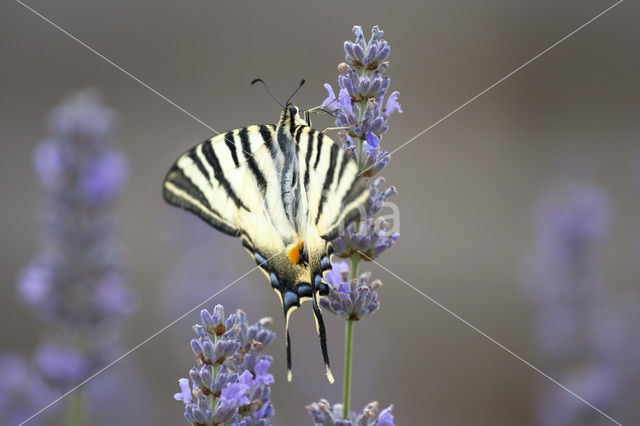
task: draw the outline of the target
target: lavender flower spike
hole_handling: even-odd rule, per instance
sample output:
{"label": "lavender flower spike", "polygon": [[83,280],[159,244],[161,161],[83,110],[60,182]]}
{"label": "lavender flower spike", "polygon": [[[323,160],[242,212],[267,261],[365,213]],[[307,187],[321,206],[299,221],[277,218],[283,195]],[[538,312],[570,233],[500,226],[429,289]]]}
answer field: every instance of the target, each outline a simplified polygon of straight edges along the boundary
{"label": "lavender flower spike", "polygon": [[339,279],[336,274],[326,274],[325,279],[329,285],[329,293],[326,297],[321,298],[319,302],[322,308],[326,309],[345,320],[359,320],[375,312],[379,307],[378,297],[376,289],[383,284],[378,280],[369,283],[371,272],[362,273],[359,278],[348,283],[346,283],[348,267],[345,271],[346,262],[339,262],[334,265],[334,268],[344,271]]}
{"label": "lavender flower spike", "polygon": [[347,419],[343,419],[343,408],[342,404],[335,404],[332,406],[326,399],[321,399],[319,402],[310,404],[306,408],[314,420],[315,426],[395,426],[392,410],[393,406],[390,406],[380,412],[378,402],[374,401],[368,404],[359,413],[351,412]]}
{"label": "lavender flower spike", "polygon": [[364,260],[376,259],[380,254],[395,244],[400,234],[396,232],[392,233],[388,233],[388,222],[381,216],[373,217],[380,212],[387,200],[387,198],[398,193],[394,186],[381,192],[380,187],[384,182],[384,178],[378,177],[370,187],[370,207],[368,213],[369,217],[359,224],[357,228],[355,223],[350,224],[339,236],[333,243],[335,254],[341,257],[348,258],[357,253],[362,256]]}
{"label": "lavender flower spike", "polygon": [[[387,60],[390,50],[389,45],[382,37],[384,33],[376,25],[373,29],[371,39],[366,43],[361,27],[355,26],[353,30],[357,40],[344,42],[345,61],[338,66],[339,73],[338,82],[340,89],[337,98],[330,84],[323,84],[328,94],[323,103],[328,109],[336,114],[336,127],[349,127],[349,131],[341,136],[347,148],[359,164],[365,176],[373,176],[388,164],[388,153],[378,146],[382,135],[388,130],[388,119],[394,111],[403,112],[397,100],[399,92],[390,93],[385,103],[384,98],[390,84],[390,79],[382,76],[389,66]],[[367,145],[363,151],[358,145],[364,141]]]}
{"label": "lavender flower spike", "polygon": [[197,324],[193,327],[197,337],[191,341],[191,347],[196,356],[196,366],[189,371],[192,387],[188,378],[179,379],[180,391],[174,395],[174,399],[182,401],[185,405],[184,417],[193,425],[270,425],[269,418],[275,414],[270,399],[270,385],[275,380],[268,370],[271,364],[271,357],[260,353],[274,338],[275,334],[267,328],[272,322],[267,317],[252,325],[248,324],[245,313],[240,310],[226,318],[222,305],[216,305],[213,315],[205,309],[201,313],[202,324]]}
{"label": "lavender flower spike", "polygon": [[[381,147],[382,136],[388,129],[388,120],[393,112],[403,113],[397,100],[399,93],[394,92],[387,96],[390,83],[389,77],[383,76],[389,65],[387,61],[390,52],[390,48],[378,26],[373,27],[371,38],[366,42],[361,26],[354,26],[355,41],[344,42],[345,62],[338,64],[338,84],[340,88],[337,97],[329,84],[324,85],[328,95],[323,104],[336,115],[336,126],[346,128],[337,134],[348,156],[358,164],[359,174],[369,186],[370,199],[366,211],[361,211],[358,220],[341,229],[337,237],[331,242],[336,256],[350,259],[349,265],[343,262],[334,262],[331,271],[323,275],[330,292],[319,300],[320,306],[345,320],[345,362],[342,404],[331,405],[324,399],[307,407],[318,426],[339,426],[356,425],[361,426],[394,425],[390,407],[379,413],[377,402],[371,403],[358,414],[350,411],[354,323],[379,309],[377,289],[382,283],[378,280],[371,282],[370,272],[359,273],[360,260],[373,260],[397,241],[399,235],[380,214],[388,198],[397,192],[394,186],[382,191],[383,178],[372,179],[389,163],[389,153]],[[394,226],[398,223],[397,209],[391,208],[397,214],[392,217]],[[350,275],[358,278],[347,281]]]}

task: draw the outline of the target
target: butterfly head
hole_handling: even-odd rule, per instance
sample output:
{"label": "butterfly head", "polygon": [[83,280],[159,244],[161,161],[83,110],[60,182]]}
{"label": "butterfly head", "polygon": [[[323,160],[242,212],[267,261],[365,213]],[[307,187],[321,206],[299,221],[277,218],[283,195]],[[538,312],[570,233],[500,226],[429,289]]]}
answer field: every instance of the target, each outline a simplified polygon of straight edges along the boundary
{"label": "butterfly head", "polygon": [[281,117],[281,123],[289,123],[295,126],[301,125],[306,126],[311,126],[309,114],[308,110],[301,110],[293,104],[287,104],[283,110]]}

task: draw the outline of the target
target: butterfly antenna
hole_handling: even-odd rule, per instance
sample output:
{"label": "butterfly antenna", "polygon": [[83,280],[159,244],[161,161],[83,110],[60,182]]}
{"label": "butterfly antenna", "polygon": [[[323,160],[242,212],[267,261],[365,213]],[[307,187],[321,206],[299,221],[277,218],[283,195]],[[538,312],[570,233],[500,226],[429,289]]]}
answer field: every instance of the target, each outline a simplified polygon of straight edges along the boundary
{"label": "butterfly antenna", "polygon": [[300,89],[304,84],[305,83],[305,79],[302,79],[299,85],[290,96],[287,100],[286,104],[288,105],[290,101],[293,97]]}
{"label": "butterfly antenna", "polygon": [[256,83],[262,83],[262,84],[267,92],[280,106],[284,108],[284,105],[279,101],[278,101],[276,97],[271,93],[266,84],[262,79],[258,78],[255,79],[251,81],[252,86],[253,85]]}

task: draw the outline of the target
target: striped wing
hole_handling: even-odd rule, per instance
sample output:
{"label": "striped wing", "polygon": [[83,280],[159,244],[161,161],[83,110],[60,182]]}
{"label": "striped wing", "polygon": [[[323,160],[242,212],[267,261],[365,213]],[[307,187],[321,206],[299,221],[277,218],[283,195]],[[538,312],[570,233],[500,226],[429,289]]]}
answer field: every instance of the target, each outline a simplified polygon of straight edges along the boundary
{"label": "striped wing", "polygon": [[307,126],[301,126],[296,131],[295,136],[299,149],[299,155],[300,173],[305,190],[308,204],[310,219],[316,227],[320,236],[328,241],[335,239],[341,229],[357,218],[366,213],[369,201],[369,191],[362,179],[358,177],[359,170],[357,165],[336,142],[324,134]]}
{"label": "striped wing", "polygon": [[[264,220],[276,227],[285,234],[293,233],[290,225],[284,221],[278,209],[277,185],[269,185],[268,182],[275,180],[277,153],[272,154],[275,131],[273,125],[257,125],[233,130],[207,140],[195,146],[180,157],[170,169],[164,180],[163,195],[167,202],[190,211],[194,213],[222,232],[234,236],[240,236],[244,231],[258,229]],[[267,235],[270,242],[275,236]],[[268,204],[266,198],[273,201]]]}

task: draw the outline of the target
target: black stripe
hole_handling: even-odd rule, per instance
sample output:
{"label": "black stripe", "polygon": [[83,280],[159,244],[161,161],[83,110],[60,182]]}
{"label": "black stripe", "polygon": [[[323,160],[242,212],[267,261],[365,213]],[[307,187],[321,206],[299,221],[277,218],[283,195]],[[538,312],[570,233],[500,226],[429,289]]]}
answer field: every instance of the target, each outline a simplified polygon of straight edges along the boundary
{"label": "black stripe", "polygon": [[266,191],[267,183],[264,176],[260,170],[255,160],[251,154],[251,149],[248,134],[247,128],[243,128],[239,130],[239,135],[241,142],[243,154],[248,164],[250,170],[253,174],[257,182],[257,184],[263,195],[263,197]]}
{"label": "black stripe", "polygon": [[[187,178],[179,167],[174,165],[165,178],[165,184],[163,190],[163,197],[169,203],[175,206],[189,210],[220,231],[232,236],[239,236],[239,231],[226,223],[221,218],[220,214],[211,207],[199,189]],[[166,182],[170,182],[178,188],[199,201],[204,207],[204,209],[195,205],[181,196],[176,194],[166,187]]]}
{"label": "black stripe", "polygon": [[345,194],[341,202],[341,209],[351,202],[361,194],[365,189],[365,185],[359,180],[357,176],[356,176],[349,189]]}
{"label": "black stripe", "polygon": [[242,244],[248,251],[253,252],[256,250],[253,247],[253,243],[251,239],[247,233],[244,230],[241,232],[242,236]]}
{"label": "black stripe", "polygon": [[226,178],[222,169],[218,158],[215,153],[211,142],[207,142],[202,145],[202,151],[205,157],[214,170],[214,175],[216,179],[221,185],[237,207],[241,207],[247,210],[249,210],[236,195],[228,180]]}
{"label": "black stripe", "polygon": [[310,162],[313,151],[312,136],[315,133],[311,130],[308,135],[306,148],[305,163],[306,167],[304,177],[304,182],[305,190],[309,191],[308,190],[309,178],[309,174]]}
{"label": "black stripe", "polygon": [[338,179],[337,177],[338,184],[340,183],[344,172],[349,161],[350,160],[348,156],[343,152],[341,156],[342,163],[338,174]]}
{"label": "black stripe", "polygon": [[233,133],[234,132],[230,131],[224,135],[224,138],[226,145],[230,152],[236,168],[239,167],[239,162],[237,154],[237,149],[234,138],[233,137]]}
{"label": "black stripe", "polygon": [[192,180],[188,177],[186,175],[181,167],[174,165],[168,173],[166,180],[172,183],[177,187],[185,192],[192,197],[198,200],[203,205],[210,210],[213,211],[213,210],[209,202],[201,188],[194,184]]}
{"label": "black stripe", "polygon": [[323,139],[323,133],[318,133],[317,142],[316,152],[316,156],[314,166],[314,168],[317,168],[320,158]]}
{"label": "black stripe", "polygon": [[275,158],[277,154],[277,151],[274,151],[274,148],[272,136],[272,132],[267,125],[260,125],[259,128],[260,133],[262,138],[263,139],[265,144],[269,150],[271,154],[272,158]]}
{"label": "black stripe", "polygon": [[[204,166],[198,156],[196,152],[197,147],[193,149],[187,154],[187,155],[202,174],[206,179],[206,180],[210,182],[211,178],[211,177],[208,171]],[[207,143],[206,141],[203,143]]]}
{"label": "black stripe", "polygon": [[298,126],[295,130],[294,135],[295,142],[299,144],[301,135],[303,130],[304,126]]}
{"label": "black stripe", "polygon": [[289,131],[291,135],[293,135],[295,128],[295,116],[289,113],[288,115],[289,121]]}
{"label": "black stripe", "polygon": [[336,160],[339,148],[336,144],[332,144],[329,163],[329,167],[323,184],[322,194],[315,222],[317,224],[322,213],[323,207],[326,201],[327,195],[328,190],[332,183],[335,172]]}

